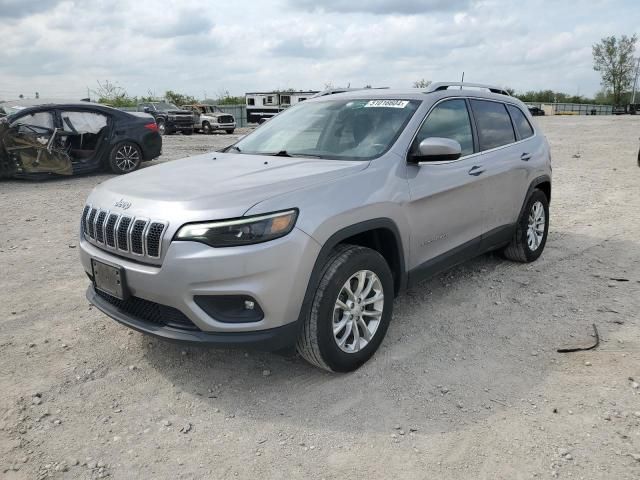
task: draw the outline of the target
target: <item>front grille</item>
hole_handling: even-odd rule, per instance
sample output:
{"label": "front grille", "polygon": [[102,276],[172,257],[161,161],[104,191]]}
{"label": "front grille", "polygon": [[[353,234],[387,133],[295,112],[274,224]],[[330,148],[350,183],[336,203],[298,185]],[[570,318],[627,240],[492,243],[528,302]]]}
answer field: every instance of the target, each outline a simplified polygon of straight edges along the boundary
{"label": "front grille", "polygon": [[166,222],[137,218],[127,215],[122,215],[97,208],[88,205],[83,209],[82,218],[82,230],[87,240],[98,245],[102,248],[115,250],[119,252],[124,252],[139,256],[144,256],[156,259],[161,256],[162,239],[167,226]]}
{"label": "front grille", "polygon": [[90,213],[89,214],[87,221],[87,232],[90,237],[95,239],[95,226],[94,221],[97,213],[97,209],[92,209]]}
{"label": "front grille", "polygon": [[163,231],[164,231],[165,225],[161,223],[156,222],[152,222],[147,233],[147,255],[153,257],[159,257],[160,244]]}
{"label": "front grille", "polygon": [[117,235],[118,249],[125,251],[129,251],[128,234],[128,230],[132,219],[129,217],[123,216],[120,221],[118,226]]}
{"label": "front grille", "polygon": [[232,123],[234,122],[234,118],[231,116],[228,115],[218,116],[218,122],[221,124]]}
{"label": "front grille", "polygon": [[143,234],[145,229],[148,222],[145,220],[135,220],[132,227],[131,232],[131,251],[136,254],[140,255],[144,254],[143,245]]}
{"label": "front grille", "polygon": [[191,320],[178,309],[160,304],[137,297],[130,297],[126,300],[121,300],[97,289],[95,289],[96,294],[120,310],[138,320],[158,325],[162,325],[184,330],[198,331],[199,329]]}
{"label": "front grille", "polygon": [[119,215],[111,213],[109,216],[105,226],[105,242],[109,247],[116,248],[116,241],[115,228]]}
{"label": "front grille", "polygon": [[100,211],[97,216],[96,220],[95,229],[95,235],[96,241],[100,243],[104,243],[104,223],[107,213],[106,211]]}

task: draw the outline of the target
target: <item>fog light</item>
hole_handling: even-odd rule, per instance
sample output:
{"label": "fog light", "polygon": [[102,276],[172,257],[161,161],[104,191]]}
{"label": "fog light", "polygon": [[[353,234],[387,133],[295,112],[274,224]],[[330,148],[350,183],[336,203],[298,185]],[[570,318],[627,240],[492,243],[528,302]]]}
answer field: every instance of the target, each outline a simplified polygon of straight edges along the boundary
{"label": "fog light", "polygon": [[264,318],[264,314],[258,302],[252,297],[245,295],[198,295],[194,297],[195,303],[208,315],[213,319],[225,323],[245,323],[258,322]]}

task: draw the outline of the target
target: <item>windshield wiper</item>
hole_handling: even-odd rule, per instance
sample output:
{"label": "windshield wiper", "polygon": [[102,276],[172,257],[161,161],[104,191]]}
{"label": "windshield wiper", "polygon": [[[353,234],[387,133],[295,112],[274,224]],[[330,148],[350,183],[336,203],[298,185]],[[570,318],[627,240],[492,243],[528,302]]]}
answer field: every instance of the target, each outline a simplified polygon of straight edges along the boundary
{"label": "windshield wiper", "polygon": [[323,156],[315,154],[301,153],[290,153],[285,150],[281,150],[280,152],[274,153],[264,154],[267,155],[273,156],[288,157],[306,157],[319,158],[323,158]]}
{"label": "windshield wiper", "polygon": [[226,152],[230,150],[235,150],[240,153],[241,151],[242,150],[238,147],[234,145],[230,145],[222,150],[224,152]]}
{"label": "windshield wiper", "polygon": [[286,157],[290,157],[293,155],[290,155],[286,150],[282,150],[276,153],[267,154],[267,155],[274,156]]}

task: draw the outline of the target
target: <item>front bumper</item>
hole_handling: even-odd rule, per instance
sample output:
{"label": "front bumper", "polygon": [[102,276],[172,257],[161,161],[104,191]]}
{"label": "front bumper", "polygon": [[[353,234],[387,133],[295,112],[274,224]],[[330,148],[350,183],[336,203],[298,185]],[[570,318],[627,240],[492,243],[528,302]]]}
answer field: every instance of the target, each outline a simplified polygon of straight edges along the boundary
{"label": "front bumper", "polygon": [[107,301],[95,292],[94,288],[91,284],[86,291],[86,296],[90,303],[108,316],[122,324],[135,330],[161,339],[183,343],[204,344],[213,346],[238,347],[249,346],[270,351],[280,350],[294,344],[298,336],[299,322],[293,322],[282,326],[269,329],[251,332],[225,332],[217,333],[186,330],[144,321],[123,311]]}
{"label": "front bumper", "polygon": [[[295,228],[289,235],[273,241],[255,245],[238,247],[214,248],[197,242],[177,241],[171,243],[160,266],[143,264],[100,249],[81,238],[80,253],[83,266],[88,275],[92,275],[91,258],[122,266],[127,289],[133,297],[176,309],[185,316],[198,328],[194,331],[179,331],[167,326],[138,319],[97,295],[91,286],[87,294],[91,301],[102,311],[116,320],[138,330],[169,339],[224,344],[262,343],[268,337],[275,335],[280,327],[287,326],[286,330],[295,329],[311,272],[321,246],[300,229]],[[193,298],[197,295],[245,295],[254,298],[265,314],[260,321],[241,323],[229,323],[213,318],[197,305]]]}

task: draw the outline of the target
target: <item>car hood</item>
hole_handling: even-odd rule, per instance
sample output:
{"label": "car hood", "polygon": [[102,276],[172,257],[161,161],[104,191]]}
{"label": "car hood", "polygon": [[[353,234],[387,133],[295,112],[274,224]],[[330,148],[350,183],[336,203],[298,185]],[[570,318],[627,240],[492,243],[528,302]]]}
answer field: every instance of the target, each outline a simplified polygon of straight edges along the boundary
{"label": "car hood", "polygon": [[[369,162],[280,157],[239,154],[228,154],[215,152],[169,162],[140,170],[105,182],[95,188],[88,201],[93,206],[121,213],[124,205],[126,214],[177,223],[239,217],[256,204],[278,195],[336,179],[367,168]],[[283,210],[296,205],[282,205]]]}

